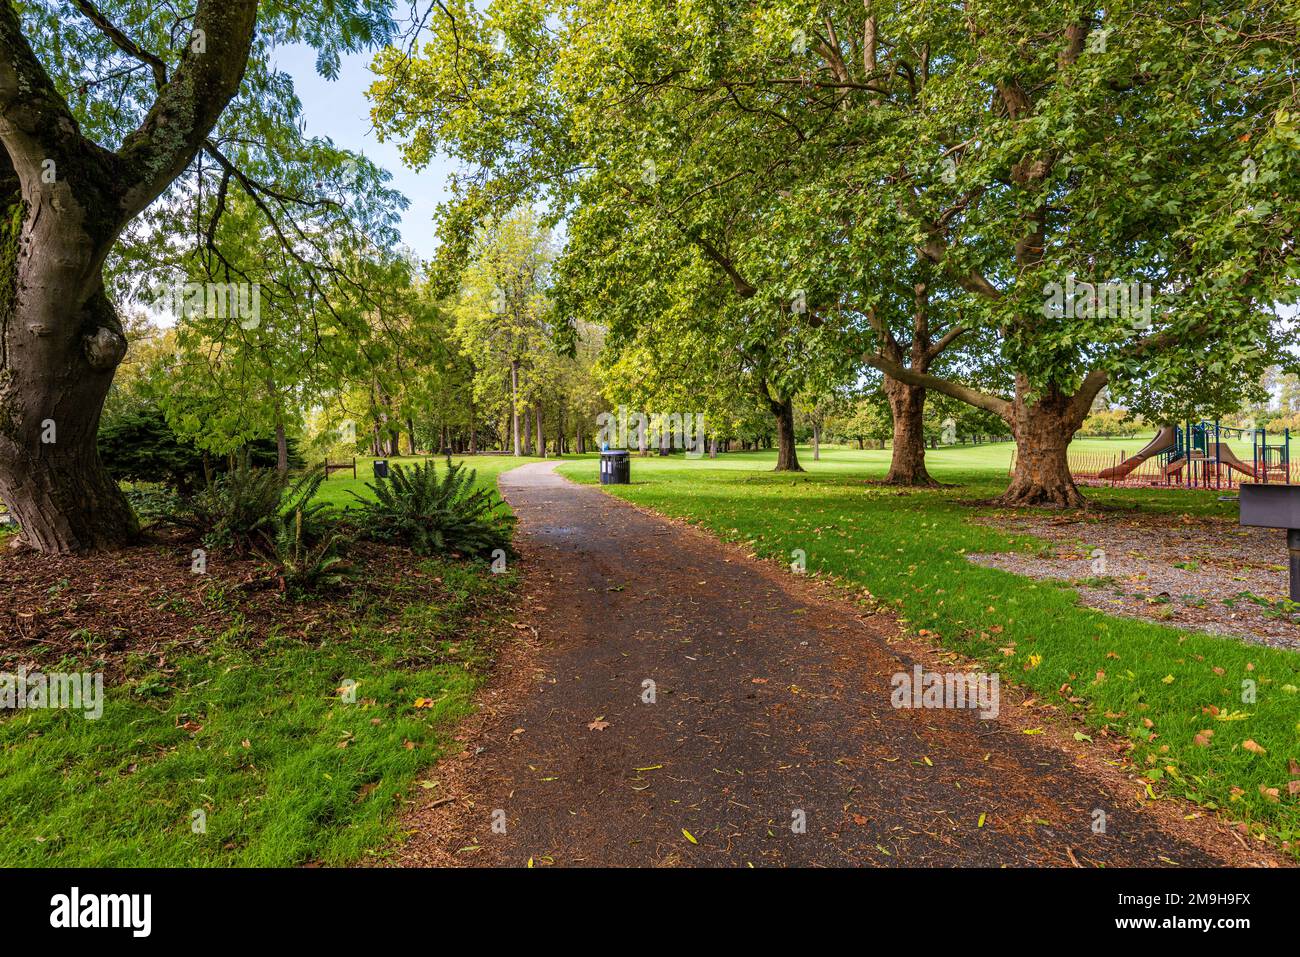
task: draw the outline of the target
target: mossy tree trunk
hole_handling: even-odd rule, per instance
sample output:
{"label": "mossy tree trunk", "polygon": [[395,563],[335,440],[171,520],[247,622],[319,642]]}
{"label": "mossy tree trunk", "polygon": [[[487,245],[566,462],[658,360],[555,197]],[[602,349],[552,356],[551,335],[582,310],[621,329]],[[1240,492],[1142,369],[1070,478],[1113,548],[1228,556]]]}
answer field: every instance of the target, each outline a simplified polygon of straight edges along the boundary
{"label": "mossy tree trunk", "polygon": [[103,265],[122,230],[188,167],[240,83],[249,56],[257,10],[257,0],[200,0],[190,26],[205,37],[201,48],[188,49],[172,78],[161,60],[152,59],[99,17],[91,20],[116,46],[150,66],[159,93],[142,123],[112,152],[84,136],[67,103],[25,39],[15,5],[0,2],[0,210],[3,214],[0,251],[0,496],[21,526],[22,542],[45,553],[113,549],[136,539],[138,524],[125,498],[98,458],[96,437],[104,400],[127,345],[122,324],[104,290]]}

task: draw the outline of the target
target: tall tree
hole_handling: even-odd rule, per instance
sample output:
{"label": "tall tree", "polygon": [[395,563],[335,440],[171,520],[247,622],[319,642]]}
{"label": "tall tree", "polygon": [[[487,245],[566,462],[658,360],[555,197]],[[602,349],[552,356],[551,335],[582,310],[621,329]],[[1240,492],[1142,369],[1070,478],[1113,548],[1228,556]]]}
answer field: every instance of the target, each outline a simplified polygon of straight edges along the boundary
{"label": "tall tree", "polygon": [[[1297,117],[1295,24],[1283,0],[1130,0],[1094,9],[1066,0],[924,4],[900,0],[673,5],[627,0],[612,10],[604,0],[519,0],[478,13],[467,5],[449,9],[424,57],[385,56],[375,115],[418,158],[445,146],[480,170],[460,193],[448,226],[532,189],[570,214],[574,206],[606,211],[607,225],[589,230],[614,245],[681,243],[716,270],[717,282],[750,307],[733,313],[763,341],[774,310],[838,334],[865,324],[877,338],[860,359],[891,377],[906,449],[923,390],[939,391],[1003,418],[1020,451],[1004,503],[1078,506],[1084,500],[1070,477],[1066,448],[1101,387],[1134,388],[1153,377],[1192,388],[1209,373],[1247,380],[1277,351],[1280,330],[1271,309],[1296,297]],[[996,356],[999,373],[987,376],[964,355],[933,369],[934,350],[967,349]],[[891,283],[924,286],[925,308],[887,309]],[[607,254],[584,262],[590,271],[611,268]],[[789,308],[802,291],[807,309]]]}
{"label": "tall tree", "polygon": [[121,236],[155,202],[203,155],[249,192],[277,193],[248,177],[211,138],[231,102],[255,130],[262,119],[281,128],[292,125],[296,101],[286,95],[286,80],[266,67],[267,50],[277,41],[305,40],[318,46],[326,70],[341,51],[390,36],[392,27],[383,6],[373,0],[319,5],[306,14],[294,4],[253,0],[203,0],[175,9],[129,0],[22,3],[0,2],[0,327],[0,495],[22,527],[22,541],[45,552],[108,548],[133,540],[138,526],[124,498],[97,458],[96,433],[104,399],[127,346],[122,323],[105,289],[105,267]]}

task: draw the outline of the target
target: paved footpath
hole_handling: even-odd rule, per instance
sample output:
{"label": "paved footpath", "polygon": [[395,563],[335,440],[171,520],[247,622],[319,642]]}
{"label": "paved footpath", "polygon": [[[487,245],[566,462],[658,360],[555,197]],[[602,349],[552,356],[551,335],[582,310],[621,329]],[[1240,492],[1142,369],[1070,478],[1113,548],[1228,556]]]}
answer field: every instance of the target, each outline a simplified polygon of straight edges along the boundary
{"label": "paved footpath", "polygon": [[[1012,716],[982,721],[971,711],[894,709],[889,678],[914,662],[886,642],[897,633],[892,619],[867,614],[773,564],[749,560],[737,549],[554,474],[552,462],[536,462],[501,475],[500,488],[518,515],[522,568],[535,603],[520,618],[537,630],[533,655],[511,688],[496,688],[458,756],[432,771],[442,790],[419,792],[400,859],[407,863],[689,866],[1207,865],[1269,861],[1215,825],[1182,823],[1189,806],[1165,802],[1160,814],[1140,805],[1141,784],[1097,767],[1116,754],[1100,746],[1091,764],[1042,735],[1024,735]],[[1096,808],[1106,812],[1106,834],[1092,830]],[[654,703],[645,703],[647,681],[653,682]]]}

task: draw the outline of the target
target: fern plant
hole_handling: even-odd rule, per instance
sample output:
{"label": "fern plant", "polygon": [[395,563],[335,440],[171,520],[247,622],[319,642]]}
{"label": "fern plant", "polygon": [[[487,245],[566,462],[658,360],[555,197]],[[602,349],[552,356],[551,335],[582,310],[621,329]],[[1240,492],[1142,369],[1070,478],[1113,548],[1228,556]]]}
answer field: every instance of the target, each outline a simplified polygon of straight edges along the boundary
{"label": "fern plant", "polygon": [[440,479],[434,462],[409,467],[394,466],[387,477],[366,485],[374,495],[373,501],[351,492],[361,504],[357,517],[363,534],[375,540],[406,545],[419,555],[438,555],[451,552],[486,558],[496,548],[512,555],[511,540],[515,518],[497,511],[501,500],[492,489],[475,489],[476,472],[457,465],[448,466]]}
{"label": "fern plant", "polygon": [[[269,548],[262,550],[262,556],[276,567],[275,575],[282,591],[292,598],[314,595],[339,587],[351,576],[353,568],[340,552],[347,540],[334,529],[328,529],[314,536],[304,529],[309,521],[302,506],[290,512],[280,514],[275,521],[276,529]],[[319,513],[319,506],[309,506],[313,515]]]}
{"label": "fern plant", "polygon": [[250,466],[246,457],[242,457],[231,470],[217,477],[199,493],[181,504],[172,518],[173,523],[191,528],[200,533],[204,545],[210,548],[228,548],[240,554],[273,546],[281,515],[300,511],[309,527],[313,526],[324,506],[310,503],[324,478],[324,468],[317,467],[307,471],[291,483],[288,473]]}

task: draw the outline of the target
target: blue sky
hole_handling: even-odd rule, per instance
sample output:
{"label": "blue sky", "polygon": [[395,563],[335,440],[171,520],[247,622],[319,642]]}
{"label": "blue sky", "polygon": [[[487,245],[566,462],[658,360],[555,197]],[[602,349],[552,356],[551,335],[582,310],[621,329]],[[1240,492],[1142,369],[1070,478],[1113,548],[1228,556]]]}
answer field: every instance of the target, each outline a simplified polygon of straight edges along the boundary
{"label": "blue sky", "polygon": [[446,183],[453,165],[441,156],[418,174],[403,164],[395,142],[380,143],[373,129],[365,92],[374,78],[368,67],[374,53],[368,52],[345,57],[342,61],[339,78],[332,81],[321,77],[315,70],[316,51],[307,44],[279,47],[274,54],[275,65],[293,77],[302,106],[307,135],[327,136],[339,146],[362,153],[392,174],[392,184],[410,200],[411,204],[403,216],[401,229],[404,241],[423,259],[430,259],[435,249],[433,218],[436,205],[446,194]]}

